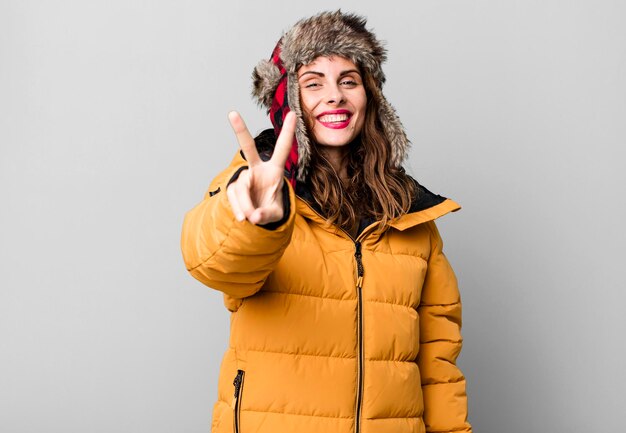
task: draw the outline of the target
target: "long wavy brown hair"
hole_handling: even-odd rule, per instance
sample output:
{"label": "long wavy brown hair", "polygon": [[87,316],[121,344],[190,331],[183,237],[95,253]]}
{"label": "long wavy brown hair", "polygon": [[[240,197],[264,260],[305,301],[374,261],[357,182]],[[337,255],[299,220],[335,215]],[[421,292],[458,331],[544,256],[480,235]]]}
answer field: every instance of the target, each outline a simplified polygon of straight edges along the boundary
{"label": "long wavy brown hair", "polygon": [[364,84],[367,98],[365,120],[360,136],[351,143],[346,153],[348,180],[343,182],[334,168],[324,156],[320,148],[313,143],[309,175],[306,182],[316,203],[322,210],[328,221],[351,233],[358,226],[360,218],[372,218],[380,221],[385,225],[391,220],[408,212],[417,190],[413,181],[401,167],[394,167],[391,162],[391,145],[384,134],[378,116],[378,102],[369,89],[376,85],[373,78],[369,74],[365,74]]}

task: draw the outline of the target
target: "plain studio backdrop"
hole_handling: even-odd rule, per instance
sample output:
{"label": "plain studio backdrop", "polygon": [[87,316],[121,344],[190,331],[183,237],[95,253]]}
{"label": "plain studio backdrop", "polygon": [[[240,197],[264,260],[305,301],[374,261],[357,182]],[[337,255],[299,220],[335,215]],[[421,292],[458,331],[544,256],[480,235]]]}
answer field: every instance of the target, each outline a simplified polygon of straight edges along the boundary
{"label": "plain studio backdrop", "polygon": [[386,96],[398,111],[413,145],[407,168],[424,186],[459,202],[464,209],[438,220],[447,254],[459,278],[464,308],[464,348],[458,362],[467,377],[470,417],[476,433],[585,432],[623,431],[626,381],[625,245],[626,48],[626,4],[622,1],[358,1],[344,2],[132,1],[3,1],[0,5],[0,433],[42,432],[208,432],[220,360],[227,343],[229,316],[220,293],[203,286],[186,274],[178,245],[184,213],[200,201],[210,181],[238,150],[226,116],[229,110],[239,109],[254,135],[271,124],[250,97],[252,67],[269,56],[281,32],[303,17],[335,8],[362,14],[388,48]]}

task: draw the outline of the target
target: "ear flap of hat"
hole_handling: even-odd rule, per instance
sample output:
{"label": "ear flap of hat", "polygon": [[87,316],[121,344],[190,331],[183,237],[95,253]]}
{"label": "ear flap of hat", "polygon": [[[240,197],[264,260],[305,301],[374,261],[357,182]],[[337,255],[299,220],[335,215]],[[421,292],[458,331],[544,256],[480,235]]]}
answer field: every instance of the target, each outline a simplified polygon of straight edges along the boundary
{"label": "ear flap of hat", "polygon": [[274,93],[282,77],[282,75],[277,65],[270,60],[261,60],[254,69],[252,74],[253,82],[252,96],[257,100],[258,104],[270,109]]}
{"label": "ear flap of hat", "polygon": [[296,73],[289,73],[287,82],[287,95],[290,108],[296,115],[297,122],[296,123],[295,135],[298,145],[297,151],[298,157],[297,161],[298,165],[297,178],[298,181],[304,181],[305,177],[308,173],[309,166],[311,158],[311,142],[307,130],[305,122],[304,115],[300,102],[300,90]]}
{"label": "ear flap of hat", "polygon": [[380,87],[374,87],[371,91],[373,97],[377,99],[378,103],[378,116],[381,122],[385,135],[389,140],[392,152],[391,159],[392,166],[400,167],[405,158],[409,148],[410,144],[404,128],[394,108],[387,100],[384,96]]}

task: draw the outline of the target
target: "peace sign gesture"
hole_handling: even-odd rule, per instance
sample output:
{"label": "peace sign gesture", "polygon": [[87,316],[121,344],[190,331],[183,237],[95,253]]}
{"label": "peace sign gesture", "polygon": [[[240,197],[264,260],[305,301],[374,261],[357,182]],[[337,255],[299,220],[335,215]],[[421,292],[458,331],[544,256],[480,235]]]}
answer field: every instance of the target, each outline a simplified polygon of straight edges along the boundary
{"label": "peace sign gesture", "polygon": [[245,219],[254,224],[261,225],[281,220],[284,215],[282,191],[284,182],[283,178],[285,165],[292,146],[296,122],[295,116],[293,112],[288,113],[284,120],[282,129],[277,140],[273,154],[270,160],[263,162],[256,149],[255,142],[239,113],[232,111],[228,116],[242,151],[248,163],[248,169],[241,172],[237,180],[229,185],[227,189],[227,195],[234,214],[238,222]]}

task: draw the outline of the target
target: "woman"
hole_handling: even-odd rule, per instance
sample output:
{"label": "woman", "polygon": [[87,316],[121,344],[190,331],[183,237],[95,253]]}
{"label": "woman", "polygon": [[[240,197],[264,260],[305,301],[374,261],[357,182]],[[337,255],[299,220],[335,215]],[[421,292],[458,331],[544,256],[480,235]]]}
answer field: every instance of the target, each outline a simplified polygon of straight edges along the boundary
{"label": "woman", "polygon": [[217,400],[213,409],[212,432],[335,432],[472,432],[467,419],[465,380],[455,361],[461,349],[461,303],[454,274],[442,251],[442,242],[433,220],[460,207],[455,202],[430,192],[406,175],[401,166],[409,144],[400,121],[382,93],[384,49],[361,17],[336,11],[322,13],[301,21],[282,36],[269,61],[263,61],[254,69],[254,96],[268,109],[274,128],[252,138],[237,112],[228,114],[241,148],[229,167],[214,179],[204,200],[186,215],[181,246],[188,271],[201,282],[224,293],[225,306],[232,312],[230,342],[221,364]]}

